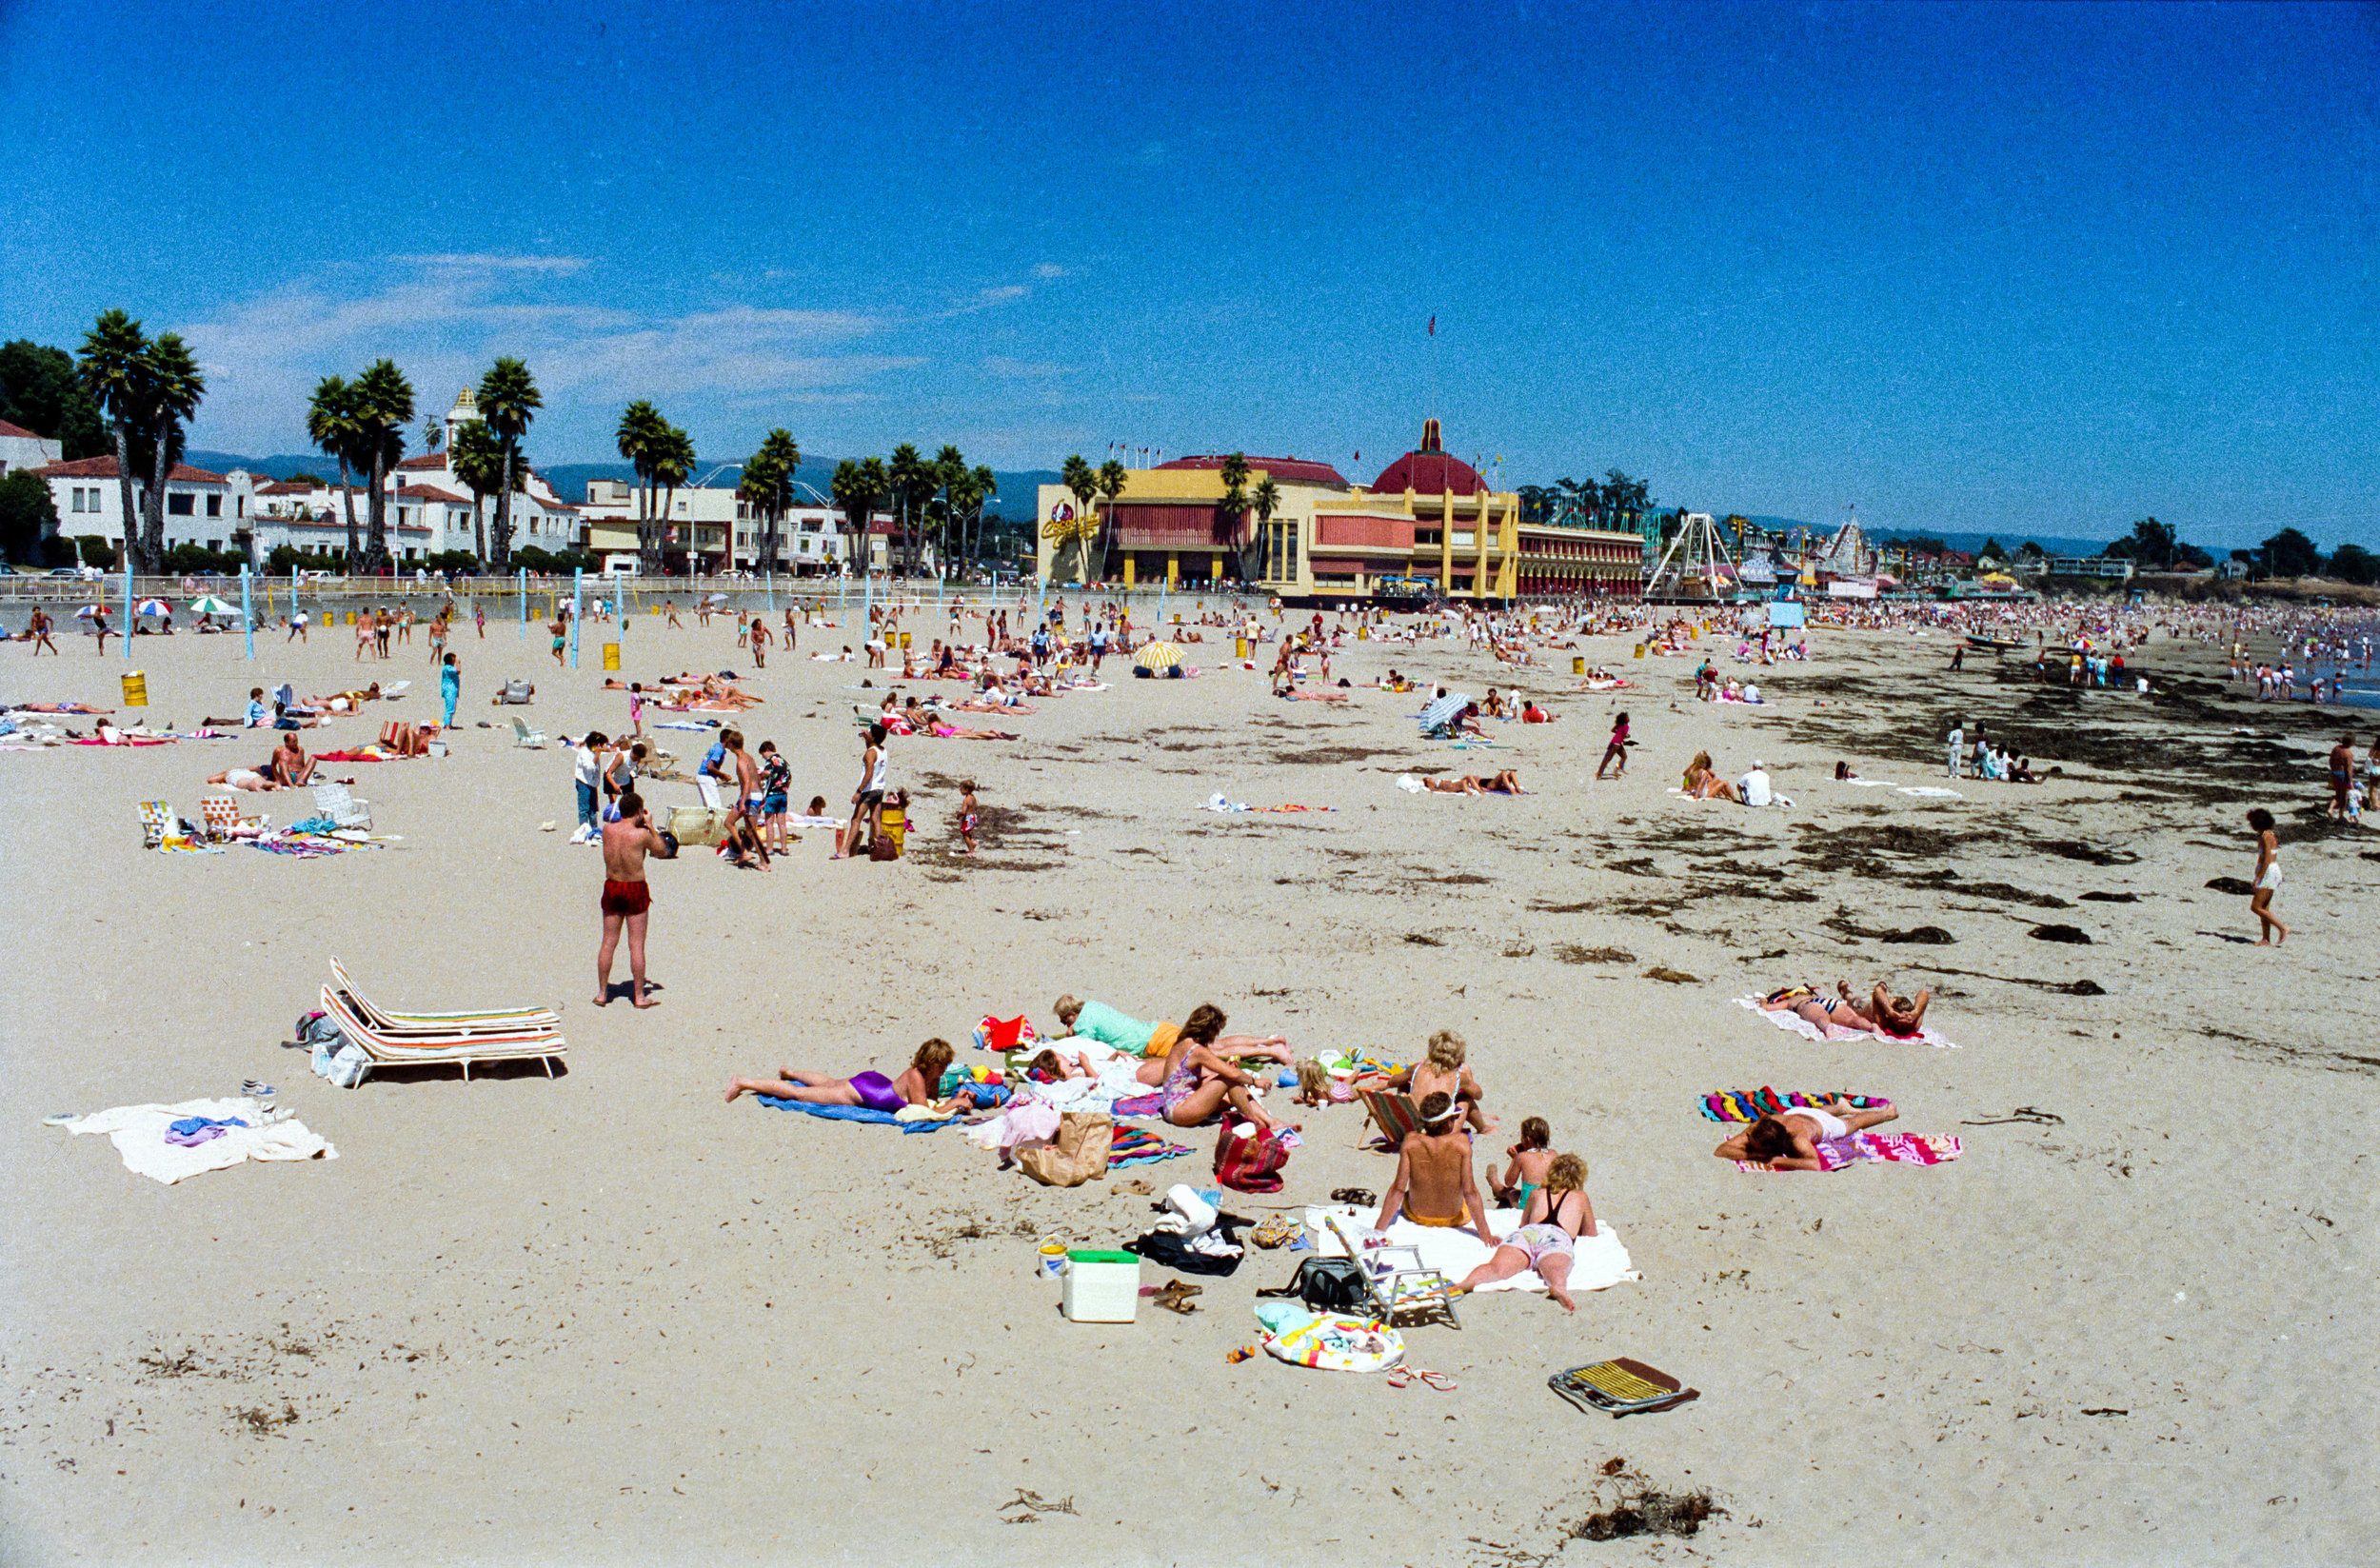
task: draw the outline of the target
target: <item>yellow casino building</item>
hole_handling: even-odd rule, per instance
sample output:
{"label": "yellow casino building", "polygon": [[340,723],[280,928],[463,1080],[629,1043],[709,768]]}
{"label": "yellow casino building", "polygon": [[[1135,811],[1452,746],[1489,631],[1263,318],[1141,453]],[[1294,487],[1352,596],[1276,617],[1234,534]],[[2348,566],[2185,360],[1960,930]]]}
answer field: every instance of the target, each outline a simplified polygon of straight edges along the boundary
{"label": "yellow casino building", "polygon": [[1242,580],[1259,591],[1319,604],[1396,598],[1508,601],[1523,598],[1636,598],[1641,593],[1643,556],[1639,535],[1524,522],[1518,493],[1492,491],[1473,467],[1443,450],[1438,420],[1425,420],[1420,446],[1387,466],[1370,486],[1352,485],[1328,464],[1293,458],[1242,457],[1249,470],[1244,496],[1270,479],[1280,498],[1269,519],[1251,508],[1235,517],[1222,511],[1224,455],[1202,455],[1132,471],[1113,504],[1092,497],[1099,528],[1089,531],[1075,495],[1063,486],[1042,486],[1038,495],[1038,570],[1048,582],[1102,581],[1113,584],[1204,586]]}

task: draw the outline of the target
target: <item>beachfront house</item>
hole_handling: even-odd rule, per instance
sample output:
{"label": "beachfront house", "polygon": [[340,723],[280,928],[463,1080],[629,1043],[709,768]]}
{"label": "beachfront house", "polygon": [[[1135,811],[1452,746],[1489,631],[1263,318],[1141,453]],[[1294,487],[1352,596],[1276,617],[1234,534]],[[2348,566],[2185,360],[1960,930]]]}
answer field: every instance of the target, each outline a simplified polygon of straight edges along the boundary
{"label": "beachfront house", "polygon": [[4,420],[0,420],[0,477],[18,469],[38,469],[62,460],[62,447],[58,441],[43,438],[30,430]]}
{"label": "beachfront house", "polygon": [[[650,498],[664,530],[663,552],[666,570],[671,574],[722,572],[730,569],[797,575],[834,574],[855,554],[842,511],[822,501],[789,507],[780,524],[776,560],[763,560],[764,524],[734,484],[657,488]],[[590,479],[584,506],[589,547],[609,569],[633,570],[637,564],[641,486],[625,479]],[[891,513],[879,511],[870,522],[868,558],[872,568],[888,568],[895,521]]]}
{"label": "beachfront house", "polygon": [[[222,474],[178,463],[171,467],[165,495],[165,543],[167,548],[193,543],[213,551],[248,549],[253,495],[257,481],[243,469]],[[115,456],[107,455],[45,464],[30,470],[50,485],[63,537],[97,536],[120,552],[125,536],[121,483]],[[138,506],[140,486],[134,485],[134,506]]]}
{"label": "beachfront house", "polygon": [[1642,591],[1642,543],[1638,534],[1525,520],[1517,492],[1493,492],[1475,468],[1443,449],[1438,420],[1425,420],[1420,445],[1384,467],[1370,486],[1352,485],[1328,463],[1247,455],[1243,500],[1269,482],[1279,496],[1270,516],[1225,511],[1224,455],[1200,455],[1132,470],[1113,504],[1092,498],[1093,517],[1078,516],[1082,504],[1062,484],[1040,487],[1037,569],[1046,581],[1074,582],[1088,576],[1128,586],[1157,583],[1196,587],[1240,580],[1286,599],[1322,604],[1385,598],[1495,600],[1561,596],[1636,598]]}

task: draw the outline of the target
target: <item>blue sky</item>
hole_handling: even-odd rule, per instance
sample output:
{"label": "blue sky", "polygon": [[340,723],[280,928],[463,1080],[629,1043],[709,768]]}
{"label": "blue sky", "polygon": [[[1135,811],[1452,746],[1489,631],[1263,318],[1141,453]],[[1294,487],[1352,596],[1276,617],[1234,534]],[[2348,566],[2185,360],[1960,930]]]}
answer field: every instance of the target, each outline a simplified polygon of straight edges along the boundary
{"label": "blue sky", "polygon": [[256,453],[301,448],[304,400],[316,377],[392,356],[439,409],[499,351],[527,357],[548,399],[530,448],[547,463],[605,458],[621,405],[649,395],[715,460],[739,458],[778,423],[823,456],[950,442],[998,467],[1042,466],[1107,445],[1319,456],[1367,481],[1438,410],[1453,450],[1502,458],[1506,485],[1625,468],[1665,501],[1830,520],[1850,501],[1876,526],[2111,536],[2152,512],[2206,543],[2244,544],[2282,526],[2380,544],[2380,12],[2371,7],[1273,7],[341,5],[171,7],[0,0],[0,333],[72,346],[97,310],[117,305],[196,344],[212,384],[192,445]]}

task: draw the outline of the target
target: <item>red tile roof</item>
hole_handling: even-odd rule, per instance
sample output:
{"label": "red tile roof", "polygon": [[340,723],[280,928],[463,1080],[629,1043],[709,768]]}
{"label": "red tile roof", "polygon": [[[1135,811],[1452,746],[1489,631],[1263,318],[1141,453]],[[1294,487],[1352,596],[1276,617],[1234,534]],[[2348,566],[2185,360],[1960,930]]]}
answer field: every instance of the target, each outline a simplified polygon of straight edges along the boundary
{"label": "red tile roof", "polygon": [[275,482],[258,488],[256,493],[261,496],[305,495],[313,493],[315,486],[307,485],[287,482]]}
{"label": "red tile roof", "polygon": [[[32,471],[44,479],[66,478],[94,478],[110,479],[118,477],[117,462],[111,454],[48,465]],[[224,475],[176,463],[169,476],[169,482],[218,484],[228,483]]]}
{"label": "red tile roof", "polygon": [[0,438],[10,438],[39,440],[46,440],[33,432],[4,420],[0,420]]}
{"label": "red tile roof", "polygon": [[[1343,486],[1347,483],[1332,466],[1324,463],[1284,458],[1246,456],[1243,460],[1250,469],[1262,471],[1277,481]],[[1162,470],[1220,469],[1227,460],[1223,455],[1201,455],[1177,459],[1157,466]]]}
{"label": "red tile roof", "polygon": [[446,453],[440,452],[417,455],[400,460],[395,468],[401,470],[416,470],[435,468],[444,468],[447,466]]}
{"label": "red tile roof", "polygon": [[423,485],[405,486],[395,493],[402,499],[444,502],[451,504],[467,505],[467,498],[453,493],[437,486]]}

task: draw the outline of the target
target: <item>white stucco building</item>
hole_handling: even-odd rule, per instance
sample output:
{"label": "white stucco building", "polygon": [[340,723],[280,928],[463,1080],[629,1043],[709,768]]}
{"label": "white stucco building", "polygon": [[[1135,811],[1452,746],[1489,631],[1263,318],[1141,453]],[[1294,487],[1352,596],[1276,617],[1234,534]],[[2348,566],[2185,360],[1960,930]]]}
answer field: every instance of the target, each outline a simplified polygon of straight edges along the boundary
{"label": "white stucco building", "polygon": [[[664,530],[664,554],[672,573],[685,570],[690,560],[698,572],[771,569],[761,558],[762,524],[735,487],[689,486],[652,495]],[[849,554],[851,543],[840,511],[823,503],[789,507],[781,525],[776,570],[807,575],[837,571]],[[610,564],[632,565],[636,557],[641,486],[625,480],[589,480],[584,511],[589,548]],[[882,511],[872,520],[873,566],[885,565],[885,540],[894,520]]]}
{"label": "white stucco building", "polygon": [[62,461],[61,443],[40,437],[29,430],[6,421],[0,421],[0,477],[21,468],[37,469]]}
{"label": "white stucco building", "polygon": [[[166,488],[165,540],[167,547],[194,543],[218,551],[242,548],[249,528],[256,480],[243,469],[224,475],[179,463],[172,467]],[[50,485],[58,515],[60,535],[70,538],[96,534],[120,550],[125,535],[121,486],[116,458],[109,455],[50,463],[32,469]]]}

